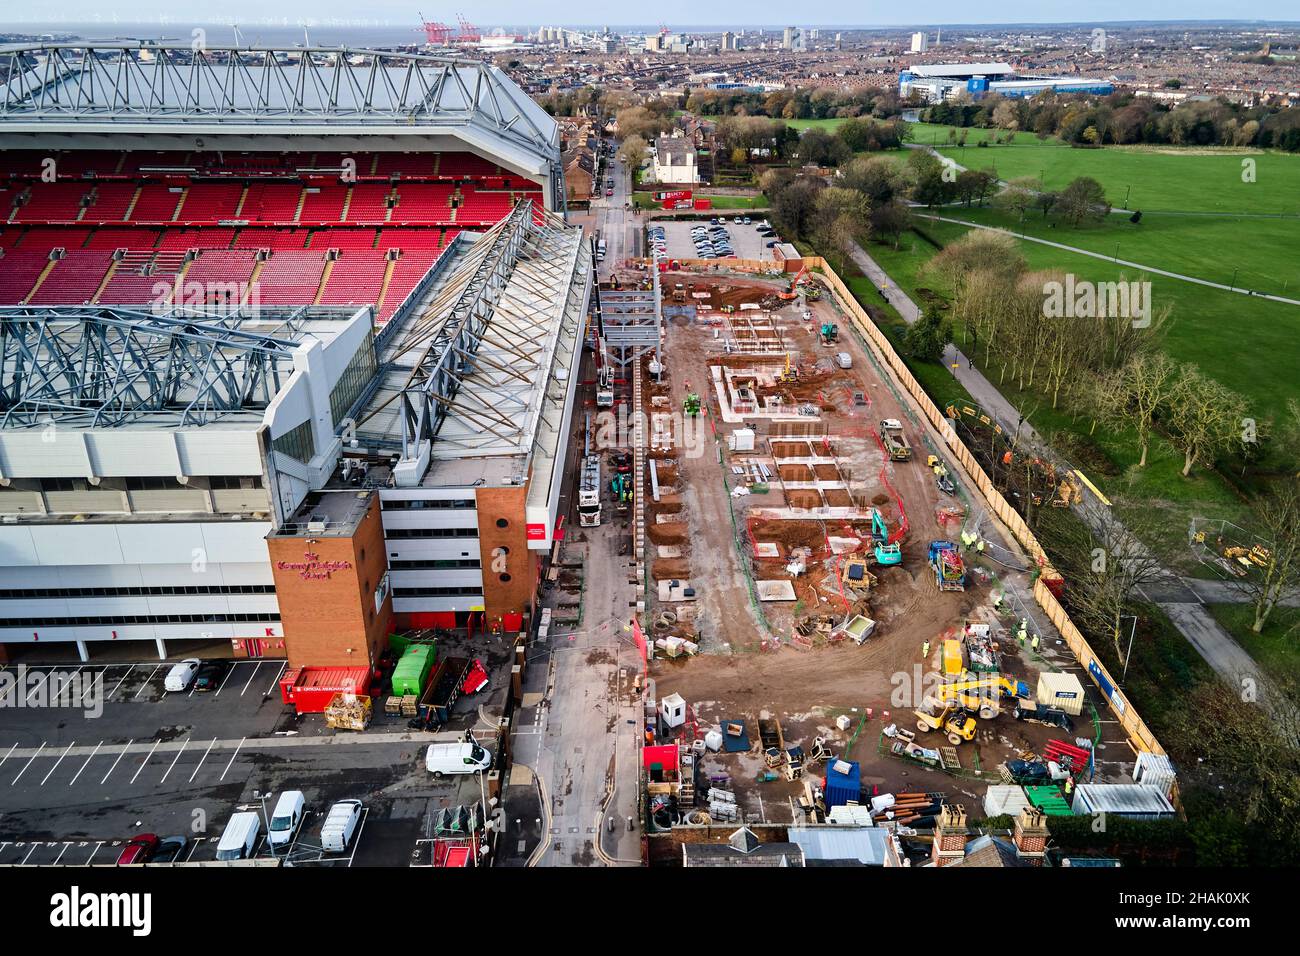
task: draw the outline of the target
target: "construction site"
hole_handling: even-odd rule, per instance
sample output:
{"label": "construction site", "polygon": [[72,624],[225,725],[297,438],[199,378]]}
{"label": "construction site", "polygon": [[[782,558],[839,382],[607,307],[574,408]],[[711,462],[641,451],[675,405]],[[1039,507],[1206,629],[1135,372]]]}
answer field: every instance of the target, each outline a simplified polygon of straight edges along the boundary
{"label": "construction site", "polygon": [[[899,866],[931,861],[934,826],[944,808],[966,820],[1075,813],[1084,788],[1116,785],[1172,814],[1172,778],[1142,782],[1142,761],[1079,660],[1033,602],[1034,565],[987,512],[931,427],[819,273],[722,273],[712,266],[644,264],[602,289],[604,332],[596,347],[599,384],[614,384],[613,410],[633,423],[607,462],[626,461],[635,477],[629,500],[607,488],[626,515],[638,581],[636,639],[646,660],[645,680],[637,684],[645,715],[642,759],[644,854],[649,863],[681,863],[683,844],[726,842],[738,826],[792,828],[847,822],[884,828]],[[658,335],[632,348],[609,306],[628,294],[639,297],[642,329],[658,321]]]}

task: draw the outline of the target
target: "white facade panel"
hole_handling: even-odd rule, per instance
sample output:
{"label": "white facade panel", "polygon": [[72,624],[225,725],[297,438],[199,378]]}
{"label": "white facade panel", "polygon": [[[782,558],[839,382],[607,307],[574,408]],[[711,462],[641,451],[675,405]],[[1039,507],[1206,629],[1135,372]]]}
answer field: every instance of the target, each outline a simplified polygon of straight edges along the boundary
{"label": "white facade panel", "polygon": [[279,623],[209,623],[200,624],[131,625],[118,627],[88,626],[40,628],[36,633],[40,636],[38,642],[31,628],[0,628],[0,643],[41,643],[83,641],[89,642],[162,639],[167,640],[198,639],[210,640],[219,639],[283,637]]}
{"label": "white facade panel", "polygon": [[477,511],[470,509],[403,509],[382,511],[382,519],[385,530],[413,528],[477,528]]}
{"label": "white facade panel", "polygon": [[413,613],[424,612],[481,610],[483,606],[483,595],[459,595],[450,597],[400,598],[394,597],[393,604],[395,613]]}
{"label": "white facade panel", "polygon": [[82,432],[96,475],[104,477],[128,477],[135,476],[174,477],[183,474],[172,433],[167,430],[108,429]]}
{"label": "white facade panel", "polygon": [[211,425],[198,429],[172,432],[180,454],[177,473],[193,476],[220,475],[250,476],[263,474],[263,462],[259,445],[257,428],[225,429]]}
{"label": "white facade panel", "polygon": [[389,572],[393,588],[438,587],[466,587],[471,586],[482,589],[483,583],[481,569],[421,569],[419,570],[395,570]]}
{"label": "white facade panel", "polygon": [[390,562],[398,560],[426,560],[450,558],[480,558],[479,540],[475,538],[407,539],[385,541]]}

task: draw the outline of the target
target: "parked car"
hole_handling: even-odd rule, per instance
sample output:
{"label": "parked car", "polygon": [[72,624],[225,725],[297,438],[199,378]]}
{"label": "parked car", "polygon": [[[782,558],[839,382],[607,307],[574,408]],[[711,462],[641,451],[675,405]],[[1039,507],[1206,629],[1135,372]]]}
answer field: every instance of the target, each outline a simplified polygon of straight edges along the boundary
{"label": "parked car", "polygon": [[344,852],[353,839],[362,814],[363,804],[358,799],[337,801],[329,810],[321,834],[321,847],[328,852]]}
{"label": "parked car", "polygon": [[204,692],[214,690],[220,687],[223,680],[230,669],[231,665],[228,661],[218,660],[204,663],[198,668],[193,681],[195,691],[200,691]]}
{"label": "parked car", "polygon": [[426,753],[426,768],[436,779],[448,774],[465,774],[483,772],[491,766],[492,756],[490,752],[476,743],[467,741],[456,743],[436,743],[429,746]]}
{"label": "parked car", "polygon": [[284,791],[277,800],[268,828],[268,843],[274,847],[287,844],[292,840],[300,825],[306,812],[304,795],[301,790]]}
{"label": "parked car", "polygon": [[241,811],[232,815],[220,839],[217,850],[216,860],[223,862],[249,858],[255,853],[260,835],[261,819],[258,813],[250,811]]}
{"label": "parked car", "polygon": [[150,862],[155,863],[170,863],[180,861],[189,845],[187,837],[177,835],[163,838],[152,855]]}
{"label": "parked car", "polygon": [[199,659],[191,658],[182,661],[176,664],[168,671],[164,683],[165,692],[181,692],[188,689],[202,663]]}
{"label": "parked car", "polygon": [[161,841],[155,834],[147,833],[135,836],[123,847],[116,861],[116,865],[142,864],[150,862]]}

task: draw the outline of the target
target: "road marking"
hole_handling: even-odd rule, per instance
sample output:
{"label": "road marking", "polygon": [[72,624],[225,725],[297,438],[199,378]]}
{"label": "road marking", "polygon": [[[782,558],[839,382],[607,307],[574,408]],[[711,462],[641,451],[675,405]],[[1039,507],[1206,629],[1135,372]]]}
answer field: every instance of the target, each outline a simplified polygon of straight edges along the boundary
{"label": "road marking", "polygon": [[18,781],[34,761],[40,754],[46,746],[46,742],[43,741],[35,754],[31,757],[11,783],[11,786],[16,785]]}
{"label": "road marking", "polygon": [[287,665],[287,660],[282,664],[269,688],[265,691],[264,696],[269,698],[279,683],[280,677]]}
{"label": "road marking", "polygon": [[40,844],[37,842],[33,842],[28,852],[24,857],[20,864],[21,865],[26,865],[27,861],[35,850]]}
{"label": "road marking", "polygon": [[246,683],[240,693],[241,698],[245,694],[260,669],[262,662],[258,661],[254,667]]}
{"label": "road marking", "polygon": [[130,782],[133,784],[136,780],[143,769],[145,765],[147,765],[153,754],[161,742],[160,740],[155,742],[146,759],[137,770]]}
{"label": "road marking", "polygon": [[182,746],[177,751],[172,763],[161,779],[160,783],[164,783],[172,770],[178,761],[180,756],[184,753],[186,747],[191,738],[188,738],[182,742]]}
{"label": "road marking", "polygon": [[136,665],[133,664],[128,666],[126,671],[106,699],[106,702],[112,698],[130,674]]}
{"label": "road marking", "polygon": [[104,844],[104,841],[98,841],[90,856],[83,865],[88,866],[92,861]]}
{"label": "road marking", "polygon": [[221,683],[216,690],[213,696],[217,698],[226,683],[234,673],[236,664],[230,668],[223,677]]}
{"label": "road marking", "polygon": [[224,780],[235,760],[240,750],[247,738],[242,738],[237,746],[219,780]]}
{"label": "road marking", "polygon": [[104,776],[101,781],[101,785],[105,783],[133,742],[132,738],[123,749],[119,753],[117,758]]}
{"label": "road marking", "polygon": [[86,768],[93,758],[98,752],[104,742],[102,739],[96,746],[94,751],[88,756],[86,760],[69,783],[69,786],[74,785],[81,774]]}
{"label": "road marking", "polygon": [[207,749],[204,753],[188,781],[192,783],[206,758],[211,751],[213,747],[217,742],[218,738],[214,736]]}
{"label": "road marking", "polygon": [[2,768],[4,763],[9,759],[9,757],[17,747],[16,741],[2,759],[0,757],[0,768]]}
{"label": "road marking", "polygon": [[45,784],[60,764],[75,743],[74,741],[68,745],[68,746],[46,775],[41,782],[41,787]]}
{"label": "road marking", "polygon": [[58,865],[62,857],[69,847],[73,845],[72,842],[65,842],[64,846],[56,858],[52,865]]}
{"label": "road marking", "polygon": [[50,675],[53,671],[51,670],[47,672],[41,682],[36,685],[29,693],[26,698],[26,702],[30,702],[43,684],[49,679]]}
{"label": "road marking", "polygon": [[53,691],[50,696],[50,700],[55,700],[59,694],[70,685],[77,675],[84,669],[84,664],[72,672],[58,689]]}
{"label": "road marking", "polygon": [[149,684],[158,670],[164,665],[158,664],[145,680],[132,698],[133,700],[139,697],[139,696]]}

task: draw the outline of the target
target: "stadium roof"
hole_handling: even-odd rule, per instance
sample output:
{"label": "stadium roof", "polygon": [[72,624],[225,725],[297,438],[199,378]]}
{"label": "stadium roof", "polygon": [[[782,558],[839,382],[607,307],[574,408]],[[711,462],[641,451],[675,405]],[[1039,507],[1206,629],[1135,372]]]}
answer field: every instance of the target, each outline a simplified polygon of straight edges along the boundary
{"label": "stadium roof", "polygon": [[1015,68],[1006,62],[986,62],[984,63],[959,63],[918,65],[907,67],[906,71],[917,77],[955,78],[1015,74]]}
{"label": "stadium roof", "polygon": [[398,137],[444,133],[486,149],[508,147],[532,158],[535,169],[558,160],[558,127],[554,120],[496,67],[475,60],[344,48],[207,47],[135,41],[106,43],[10,45],[0,48],[0,74],[12,77],[0,87],[0,133],[207,133],[379,134]]}
{"label": "stadium roof", "polygon": [[563,406],[584,323],[591,264],[579,229],[567,226],[559,217],[525,202],[471,245],[419,312],[383,335],[379,345],[380,381],[357,419],[357,434],[364,444],[401,449],[403,459],[417,460],[422,443],[429,440],[433,459],[532,455],[540,435],[562,428],[552,414]]}
{"label": "stadium roof", "polygon": [[105,428],[136,424],[164,427],[199,426],[219,421],[260,422],[264,411],[295,370],[294,351],[309,338],[330,335],[339,322],[356,315],[356,308],[260,309],[255,316],[236,308],[222,315],[179,309],[156,312],[124,307],[23,307],[0,307],[0,428],[37,428],[55,424],[77,428]]}

